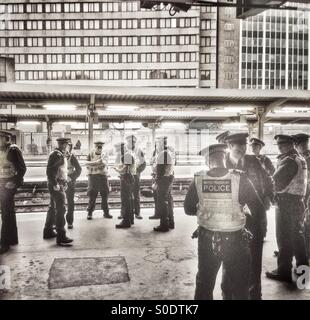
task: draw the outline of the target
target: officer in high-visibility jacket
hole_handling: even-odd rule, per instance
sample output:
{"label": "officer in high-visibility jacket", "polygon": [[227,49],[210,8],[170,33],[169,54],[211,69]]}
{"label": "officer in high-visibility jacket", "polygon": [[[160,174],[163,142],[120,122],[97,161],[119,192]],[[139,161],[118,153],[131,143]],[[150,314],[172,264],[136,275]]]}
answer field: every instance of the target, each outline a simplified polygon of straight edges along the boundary
{"label": "officer in high-visibility jacket", "polygon": [[136,170],[136,174],[134,176],[133,197],[133,202],[132,206],[134,213],[136,219],[142,219],[142,216],[140,214],[140,177],[141,173],[145,170],[146,166],[146,163],[143,151],[137,146],[137,137],[134,135],[130,135],[126,137],[127,146],[127,150],[131,152],[135,159]]}
{"label": "officer in high-visibility jacket", "polygon": [[265,143],[261,140],[257,138],[251,138],[250,140],[250,144],[253,153],[260,162],[261,163],[263,167],[270,176],[273,176],[275,169],[270,158],[265,155],[262,155],[261,152],[262,149],[265,145]]}
{"label": "officer in high-visibility jacket", "polygon": [[[56,236],[56,243],[59,245],[69,245],[73,240],[67,237],[65,227],[66,200],[66,196],[68,173],[68,166],[67,155],[70,138],[58,138],[57,140],[58,146],[49,156],[46,170],[48,187],[51,199],[50,206],[47,215],[43,235],[44,239],[52,238]],[[55,219],[56,221],[56,233],[53,228]],[[56,212],[56,218],[55,215],[55,210]]]}
{"label": "officer in high-visibility jacket", "polygon": [[301,157],[294,147],[294,137],[286,135],[275,136],[280,154],[278,157],[277,169],[273,177],[275,182],[276,198],[277,207],[276,212],[276,235],[278,248],[279,252],[277,260],[277,269],[270,272],[266,272],[266,276],[271,279],[288,282],[292,282],[292,260],[295,256],[296,263],[296,267],[303,265],[308,266],[308,258],[305,245],[304,226],[304,219],[305,211],[304,198],[306,194],[307,184],[307,167],[305,159]]}
{"label": "officer in high-visibility jacket", "polygon": [[[273,200],[274,194],[273,181],[254,154],[250,155],[246,154],[248,133],[234,133],[229,135],[225,139],[229,151],[226,157],[226,169],[236,169],[244,171],[247,175],[265,206],[262,210],[261,214],[254,216],[253,213],[247,215],[247,227],[253,235],[253,238],[250,245],[251,255],[251,275],[250,298],[253,300],[260,300],[262,296],[261,283],[262,264],[263,244],[267,229],[267,223],[266,210],[270,209],[270,204]],[[229,287],[229,279],[225,275],[225,267],[223,273],[222,291],[224,295],[224,299],[231,299],[231,295]]]}
{"label": "officer in high-visibility jacket", "polygon": [[119,173],[120,177],[120,189],[121,205],[121,209],[122,221],[114,227],[119,229],[124,228],[130,228],[134,223],[134,217],[132,205],[133,204],[132,195],[133,197],[134,179],[135,174],[136,176],[136,171],[135,158],[130,151],[126,147],[125,143],[122,142],[114,145],[117,155],[117,160],[115,166],[113,167],[115,171]]}
{"label": "officer in high-visibility jacket", "polygon": [[306,246],[308,257],[310,257],[310,155],[309,140],[310,136],[307,134],[301,133],[293,136],[295,140],[295,146],[300,155],[304,158],[307,164],[308,173],[307,188],[305,199],[306,212],[305,213],[305,234]]}
{"label": "officer in high-visibility jacket", "polygon": [[26,171],[26,168],[22,154],[19,148],[15,144],[11,143],[12,134],[9,132],[1,130],[0,133],[0,200],[2,224],[1,230],[0,249],[0,254],[7,252],[11,246],[18,244],[18,235],[15,211],[15,202],[14,198],[18,188],[22,185],[24,176]]}
{"label": "officer in high-visibility jacket", "polygon": [[80,175],[82,170],[82,169],[77,158],[73,152],[72,151],[73,146],[71,140],[69,143],[69,149],[67,154],[68,166],[68,187],[66,191],[67,201],[67,209],[66,220],[68,225],[68,229],[72,229],[73,228],[74,216],[74,211],[75,201],[74,203],[75,191],[76,181]]}
{"label": "officer in high-visibility jacket", "polygon": [[213,300],[213,291],[217,274],[222,263],[230,282],[232,299],[240,299],[245,300],[249,299],[250,271],[250,251],[249,247],[250,235],[245,229],[246,219],[243,206],[247,205],[254,215],[262,215],[263,205],[247,175],[239,170],[230,170],[225,169],[226,144],[214,144],[202,150],[201,154],[205,156],[207,166],[210,170],[204,170],[195,174],[194,180],[190,185],[184,204],[185,213],[189,215],[197,215],[199,228],[198,233],[198,272],[196,278],[195,300]]}
{"label": "officer in high-visibility jacket", "polygon": [[[68,138],[68,149],[66,153],[67,161],[67,187],[65,191],[66,195],[67,204],[66,219],[68,225],[68,229],[73,229],[74,213],[74,208],[75,204],[74,201],[76,180],[80,175],[82,170],[80,165],[76,157],[72,152],[72,143],[70,138]],[[43,239],[49,239],[57,236],[55,229],[56,220],[55,203],[52,198],[51,199],[47,215],[46,222],[43,234]]]}
{"label": "officer in high-visibility jacket", "polygon": [[174,178],[174,174],[175,156],[171,151],[168,145],[167,136],[158,137],[156,146],[158,150],[155,160],[154,169],[154,175],[155,179],[154,187],[156,194],[157,206],[160,217],[160,225],[153,228],[154,231],[159,232],[166,232],[170,230],[175,228],[175,223],[174,218],[172,190]]}
{"label": "officer in high-visibility jacket", "polygon": [[94,142],[95,148],[88,156],[85,164],[87,168],[88,172],[88,191],[89,201],[87,211],[88,212],[87,219],[91,221],[93,212],[96,206],[96,199],[99,192],[101,196],[101,207],[103,211],[103,218],[112,218],[109,212],[108,199],[109,192],[108,179],[108,155],[103,149],[104,142],[100,141]]}

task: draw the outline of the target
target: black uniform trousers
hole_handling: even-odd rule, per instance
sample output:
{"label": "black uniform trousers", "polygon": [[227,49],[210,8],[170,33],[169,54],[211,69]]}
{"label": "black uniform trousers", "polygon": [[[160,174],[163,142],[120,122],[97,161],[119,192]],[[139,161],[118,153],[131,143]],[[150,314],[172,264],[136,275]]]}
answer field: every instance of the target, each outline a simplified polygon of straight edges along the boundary
{"label": "black uniform trousers", "polygon": [[65,224],[66,202],[66,197],[65,186],[62,184],[60,184],[60,189],[61,190],[57,191],[54,190],[52,185],[48,185],[48,189],[51,197],[50,202],[49,208],[47,214],[45,225],[45,229],[50,230],[54,228],[54,225],[56,225],[56,230],[58,235],[60,236],[65,234]]}
{"label": "black uniform trousers", "polygon": [[99,192],[101,196],[101,207],[104,213],[104,215],[108,215],[109,213],[108,198],[109,193],[108,180],[106,175],[95,174],[93,175],[89,175],[88,178],[88,191],[89,201],[87,210],[90,214],[95,210],[96,204],[96,199]]}
{"label": "black uniform trousers", "polygon": [[120,182],[120,186],[121,206],[121,212],[123,219],[123,220],[126,224],[130,224],[134,219],[134,215],[132,206],[133,202],[133,198],[132,194],[133,194],[134,183],[132,180],[132,184],[128,179],[126,179],[124,175],[121,175]]}
{"label": "black uniform trousers", "polygon": [[140,215],[140,175],[138,174],[136,175],[134,175],[134,180],[132,202],[132,208],[135,216],[136,215]]}
{"label": "black uniform trousers", "polygon": [[278,207],[276,210],[276,235],[279,252],[278,257],[278,272],[284,276],[291,276],[292,262],[294,256],[296,260],[296,266],[307,265],[309,264],[306,250],[304,228],[304,221],[305,207],[302,197],[288,194],[277,194],[277,201]]}
{"label": "black uniform trousers", "polygon": [[174,223],[173,200],[172,193],[171,195],[173,184],[174,176],[170,175],[171,176],[164,176],[160,177],[157,181],[157,188],[156,192],[157,200],[158,212],[160,216],[160,225],[163,227],[169,227],[169,225]]}
{"label": "black uniform trousers", "polygon": [[226,233],[217,232],[220,242],[218,247],[219,251],[214,248],[214,240],[215,233],[199,226],[198,239],[198,272],[196,278],[195,300],[213,300],[213,292],[216,280],[217,274],[222,263],[225,270],[225,276],[230,284],[231,291],[233,300],[249,300],[250,257],[250,251],[247,240],[245,238],[242,231]]}
{"label": "black uniform trousers", "polygon": [[[74,208],[75,204],[74,202],[75,188],[76,182],[74,181],[70,181],[65,192],[66,194],[67,205],[66,216],[66,220],[69,225],[72,225],[74,221]],[[46,219],[45,228],[46,229],[50,230],[55,228],[56,222],[55,202],[51,198],[48,210]]]}
{"label": "black uniform trousers", "polygon": [[159,218],[160,218],[160,214],[159,210],[158,201],[157,190],[153,190],[154,206],[154,211],[155,209],[154,215]]}
{"label": "black uniform trousers", "polygon": [[[263,249],[264,239],[266,235],[266,220],[260,223],[262,226],[265,222],[264,231],[258,222],[253,222],[251,216],[247,216],[247,221],[246,228],[250,231],[253,236],[249,244],[250,254],[251,258],[251,262],[249,290],[249,298],[252,300],[261,300],[262,296],[261,276],[262,270],[262,265]],[[221,287],[222,289],[222,295],[224,300],[232,300],[232,288],[226,275],[226,271],[223,266],[222,281]],[[262,213],[266,218],[266,210]]]}
{"label": "black uniform trousers", "polygon": [[17,188],[9,189],[5,188],[6,182],[0,182],[0,197],[1,215],[2,219],[1,236],[1,242],[0,240],[1,245],[14,245],[18,244],[18,235],[16,218],[15,209],[15,205],[14,198],[17,191]]}
{"label": "black uniform trousers", "polygon": [[74,219],[74,210],[75,204],[74,200],[75,192],[76,181],[72,181],[68,182],[68,187],[66,191],[67,203],[67,209],[66,220],[68,224],[69,225],[73,225]]}

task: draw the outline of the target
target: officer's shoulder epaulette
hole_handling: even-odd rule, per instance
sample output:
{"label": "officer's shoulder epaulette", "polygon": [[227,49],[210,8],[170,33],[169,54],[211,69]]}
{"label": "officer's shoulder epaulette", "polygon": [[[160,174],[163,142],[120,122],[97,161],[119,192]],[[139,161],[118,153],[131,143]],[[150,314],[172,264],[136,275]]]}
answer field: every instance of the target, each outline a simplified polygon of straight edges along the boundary
{"label": "officer's shoulder epaulette", "polygon": [[246,174],[246,172],[241,170],[235,169],[230,169],[228,170],[230,174],[240,175],[241,176],[245,176]]}

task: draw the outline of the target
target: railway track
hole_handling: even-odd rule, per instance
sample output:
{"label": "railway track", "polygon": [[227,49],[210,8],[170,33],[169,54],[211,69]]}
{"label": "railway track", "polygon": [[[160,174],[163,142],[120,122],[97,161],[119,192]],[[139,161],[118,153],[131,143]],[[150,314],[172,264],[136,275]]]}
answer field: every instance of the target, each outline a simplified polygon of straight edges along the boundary
{"label": "railway track", "polygon": [[[45,182],[37,183],[25,183],[19,190],[15,199],[15,207],[17,213],[34,212],[44,212],[48,210],[50,196]],[[190,180],[176,179],[174,184],[172,193],[174,200],[174,205],[177,207],[183,206],[184,198],[190,182]],[[87,189],[87,183],[84,181],[79,181],[76,186],[75,204],[76,210],[86,210],[88,202]],[[121,204],[120,199],[119,186],[119,182],[114,181],[109,184],[110,191],[109,198],[109,205],[111,209],[120,208]],[[141,194],[141,207],[145,208],[154,207],[154,202],[153,197],[146,197]],[[151,180],[144,181],[141,185],[141,189],[151,189]],[[100,210],[100,197],[98,196],[95,208]]]}

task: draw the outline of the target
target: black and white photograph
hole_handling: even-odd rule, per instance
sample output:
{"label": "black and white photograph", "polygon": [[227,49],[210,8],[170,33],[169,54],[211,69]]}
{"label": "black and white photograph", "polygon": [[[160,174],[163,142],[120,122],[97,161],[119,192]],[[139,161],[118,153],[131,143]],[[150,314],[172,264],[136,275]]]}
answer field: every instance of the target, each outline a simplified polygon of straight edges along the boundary
{"label": "black and white photograph", "polygon": [[10,301],[33,300],[56,301],[75,300],[107,302],[101,305],[102,315],[117,319],[178,316],[196,318],[208,307],[206,300],[310,300],[310,1],[253,0],[0,0],[0,308]]}

